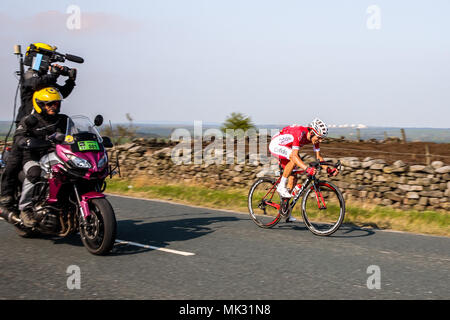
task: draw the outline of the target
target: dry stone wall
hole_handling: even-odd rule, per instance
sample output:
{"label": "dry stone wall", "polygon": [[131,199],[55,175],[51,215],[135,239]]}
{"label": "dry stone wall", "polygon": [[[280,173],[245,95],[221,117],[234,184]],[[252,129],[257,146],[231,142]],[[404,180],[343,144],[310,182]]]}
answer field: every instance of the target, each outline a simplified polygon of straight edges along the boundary
{"label": "dry stone wall", "polygon": [[[440,161],[432,162],[430,166],[418,165],[407,165],[400,160],[393,163],[388,163],[383,159],[348,157],[337,159],[330,158],[324,159],[335,162],[340,159],[343,165],[341,173],[338,177],[331,178],[344,194],[346,200],[357,200],[395,208],[424,210],[429,209],[450,211],[450,166]],[[234,187],[243,188],[249,186],[259,177],[277,175],[279,169],[276,158],[271,158],[268,163],[258,163],[258,158],[247,156],[244,164],[219,164],[212,163],[192,164],[175,164],[172,158],[172,152],[176,143],[169,144],[153,139],[136,139],[131,143],[117,146],[110,150],[110,157],[113,161],[117,154],[121,167],[122,177],[132,179],[162,180],[172,183],[200,184],[213,188]],[[306,163],[314,161],[314,158],[305,158]]]}

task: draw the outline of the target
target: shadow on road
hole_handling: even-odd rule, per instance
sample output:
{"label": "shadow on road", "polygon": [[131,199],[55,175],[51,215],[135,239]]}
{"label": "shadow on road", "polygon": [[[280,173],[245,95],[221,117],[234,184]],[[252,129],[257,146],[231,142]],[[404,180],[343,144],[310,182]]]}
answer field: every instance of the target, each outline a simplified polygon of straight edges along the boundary
{"label": "shadow on road", "polygon": [[349,223],[345,223],[340,227],[338,231],[329,237],[344,238],[351,238],[362,237],[371,236],[375,234],[376,233],[373,229],[369,229],[362,227]]}
{"label": "shadow on road", "polygon": [[[163,248],[169,244],[178,241],[183,241],[200,237],[218,230],[220,225],[213,228],[209,225],[220,222],[228,222],[239,221],[240,219],[233,217],[210,216],[202,218],[189,218],[177,220],[169,220],[143,223],[143,220],[136,219],[134,220],[119,220],[117,223],[118,233],[117,238],[126,241]],[[33,238],[52,241],[56,245],[68,245],[82,247],[83,245],[79,234],[73,234],[63,238],[52,235],[38,234]],[[135,254],[153,250],[152,249],[116,243],[110,255],[114,255]],[[211,215],[210,212],[205,214]]]}
{"label": "shadow on road", "polygon": [[59,244],[63,244],[82,247],[83,245],[79,234],[72,234],[65,237],[58,237],[54,235],[39,234],[34,237],[36,239],[52,240],[54,244],[58,245]]}
{"label": "shadow on road", "polygon": [[[233,222],[247,220],[238,217],[214,216],[211,213],[203,212],[207,217],[178,219],[170,220],[143,222],[144,220],[139,219],[118,220],[118,233],[117,238],[125,241],[163,248],[178,241],[182,242],[188,240],[207,235],[219,229],[222,225],[211,226],[212,224],[224,222]],[[329,237],[334,238],[353,238],[370,236],[375,234],[375,230],[366,228],[349,223],[344,223],[338,231]],[[110,255],[125,255],[143,253],[154,249],[125,244],[116,243]],[[41,239],[53,240],[54,244],[68,244],[74,246],[83,246],[79,235],[75,234],[65,238],[54,238],[53,236],[39,235]],[[274,228],[281,230],[294,230],[306,232],[311,232],[301,221],[300,223],[283,223]],[[182,214],[189,217],[189,214]]]}
{"label": "shadow on road", "polygon": [[[212,229],[211,224],[222,222],[226,222],[239,221],[239,219],[234,217],[220,217],[191,218],[178,220],[171,220],[142,223],[142,220],[122,220],[118,221],[118,234],[117,238],[123,240],[140,243],[141,244],[159,247],[166,247],[168,244],[179,241],[184,241],[200,237],[216,231],[218,227]],[[150,249],[127,245],[116,244],[112,254],[115,255],[134,254],[153,250]]]}
{"label": "shadow on road", "polygon": [[[375,234],[375,231],[372,229],[368,229],[349,223],[345,223],[334,233],[328,237],[341,238],[353,238],[370,236]],[[277,227],[280,229],[286,229],[304,231],[310,232],[308,228],[302,223],[287,223],[289,224],[284,224]]]}

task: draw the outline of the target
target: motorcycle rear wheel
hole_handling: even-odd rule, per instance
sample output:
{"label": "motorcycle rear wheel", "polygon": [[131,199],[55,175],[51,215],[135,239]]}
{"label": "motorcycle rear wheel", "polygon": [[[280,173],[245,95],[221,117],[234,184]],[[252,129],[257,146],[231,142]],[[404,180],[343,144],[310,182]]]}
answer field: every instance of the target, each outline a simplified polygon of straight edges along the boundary
{"label": "motorcycle rear wheel", "polygon": [[113,247],[115,242],[117,229],[117,223],[115,217],[114,211],[108,200],[102,198],[97,199],[92,199],[89,204],[91,215],[86,218],[86,222],[84,226],[80,227],[80,233],[81,239],[84,245],[89,252],[96,255],[105,255],[109,253]]}

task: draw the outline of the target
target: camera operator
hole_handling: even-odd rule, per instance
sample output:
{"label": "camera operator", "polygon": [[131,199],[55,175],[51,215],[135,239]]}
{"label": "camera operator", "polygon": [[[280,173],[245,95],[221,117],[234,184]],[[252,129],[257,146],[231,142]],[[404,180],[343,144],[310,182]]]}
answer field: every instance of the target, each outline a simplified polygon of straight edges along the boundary
{"label": "camera operator", "polygon": [[[23,118],[31,113],[33,109],[32,101],[32,97],[35,92],[47,87],[55,87],[60,91],[64,98],[68,97],[75,86],[76,74],[76,69],[70,69],[66,67],[63,67],[57,64],[54,64],[49,66],[48,70],[43,69],[35,70],[30,67],[24,74],[24,79],[21,90],[21,105],[15,121],[17,125]],[[61,86],[56,83],[59,76],[66,76],[69,78],[65,81],[65,85]]]}
{"label": "camera operator", "polygon": [[[57,64],[51,64],[51,57],[48,55],[56,51],[56,48],[42,43],[35,43],[29,46],[26,53],[25,64],[31,67],[24,73],[21,88],[21,104],[15,122],[17,127],[19,122],[27,116],[34,112],[32,99],[35,92],[47,87],[53,87],[59,90],[63,98],[69,96],[75,86],[76,74],[77,69],[70,69]],[[14,194],[18,184],[18,175],[22,167],[23,156],[22,151],[18,148],[13,148],[8,156],[8,160],[1,178],[0,209],[7,211],[11,211],[15,203]],[[56,83],[59,76],[67,76],[68,78],[62,86]],[[13,145],[17,142],[13,140]]]}

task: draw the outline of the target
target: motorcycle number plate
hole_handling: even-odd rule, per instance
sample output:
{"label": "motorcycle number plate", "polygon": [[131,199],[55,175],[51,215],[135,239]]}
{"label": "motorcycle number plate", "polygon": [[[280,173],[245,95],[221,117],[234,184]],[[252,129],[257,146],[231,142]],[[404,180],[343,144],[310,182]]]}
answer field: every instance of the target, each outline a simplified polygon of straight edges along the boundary
{"label": "motorcycle number plate", "polygon": [[78,142],[79,151],[96,151],[100,150],[98,143],[99,142],[93,141],[82,141]]}

